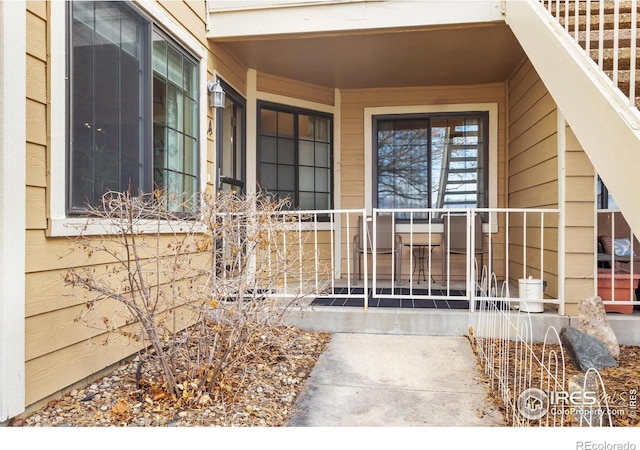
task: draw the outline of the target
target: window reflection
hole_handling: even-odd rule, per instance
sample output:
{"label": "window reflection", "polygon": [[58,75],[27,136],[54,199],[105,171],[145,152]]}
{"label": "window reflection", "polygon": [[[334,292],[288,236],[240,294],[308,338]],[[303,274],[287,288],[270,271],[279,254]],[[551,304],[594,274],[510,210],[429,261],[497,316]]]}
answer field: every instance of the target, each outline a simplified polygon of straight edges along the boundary
{"label": "window reflection", "polygon": [[[408,118],[398,117],[376,119],[377,143],[376,177],[377,207],[402,209],[429,208],[464,208],[483,207],[487,205],[487,156],[486,128],[488,124],[488,115],[483,113],[471,113],[451,115],[434,115]],[[397,218],[408,218],[410,213],[398,213]]]}

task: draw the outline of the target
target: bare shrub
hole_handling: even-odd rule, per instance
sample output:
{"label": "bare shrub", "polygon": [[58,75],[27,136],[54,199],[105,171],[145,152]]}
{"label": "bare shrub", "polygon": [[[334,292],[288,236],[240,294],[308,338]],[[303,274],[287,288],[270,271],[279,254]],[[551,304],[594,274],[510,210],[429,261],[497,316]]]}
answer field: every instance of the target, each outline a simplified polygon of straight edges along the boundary
{"label": "bare shrub", "polygon": [[[108,192],[99,208],[91,209],[91,217],[80,227],[72,245],[73,252],[83,252],[88,259],[85,265],[71,269],[65,275],[66,284],[83,290],[87,299],[83,313],[79,319],[112,335],[124,336],[146,349],[141,364],[151,364],[159,379],[147,385],[175,397],[177,401],[207,403],[234,390],[225,381],[225,371],[235,370],[251,358],[278,353],[278,339],[286,339],[279,331],[284,313],[305,297],[323,288],[302,279],[320,271],[313,246],[306,243],[308,235],[295,226],[305,217],[287,212],[287,201],[277,201],[260,193],[241,197],[225,193],[203,195],[189,215],[174,213],[166,207],[168,203],[160,193],[136,196],[125,193]],[[287,279],[296,281],[295,289],[288,289]]]}

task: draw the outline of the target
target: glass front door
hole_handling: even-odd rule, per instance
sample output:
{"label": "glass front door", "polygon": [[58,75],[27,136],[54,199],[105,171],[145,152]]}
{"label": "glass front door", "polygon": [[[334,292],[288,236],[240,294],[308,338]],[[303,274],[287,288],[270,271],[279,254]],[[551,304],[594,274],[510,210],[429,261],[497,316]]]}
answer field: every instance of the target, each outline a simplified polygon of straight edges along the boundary
{"label": "glass front door", "polygon": [[217,189],[242,195],[245,191],[245,121],[245,100],[220,79],[222,86],[226,94],[225,99],[225,107],[217,110],[217,131],[216,135],[217,149]]}

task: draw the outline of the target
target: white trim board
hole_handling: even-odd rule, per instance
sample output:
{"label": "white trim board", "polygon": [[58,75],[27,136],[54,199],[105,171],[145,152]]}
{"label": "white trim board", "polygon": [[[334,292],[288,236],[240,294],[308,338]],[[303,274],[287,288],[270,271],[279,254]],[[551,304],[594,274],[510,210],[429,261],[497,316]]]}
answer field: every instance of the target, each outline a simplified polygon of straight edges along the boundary
{"label": "white trim board", "polygon": [[25,234],[26,212],[26,82],[25,72],[26,62],[26,5],[24,1],[0,2],[0,99],[0,307],[0,423],[23,412],[25,408]]}

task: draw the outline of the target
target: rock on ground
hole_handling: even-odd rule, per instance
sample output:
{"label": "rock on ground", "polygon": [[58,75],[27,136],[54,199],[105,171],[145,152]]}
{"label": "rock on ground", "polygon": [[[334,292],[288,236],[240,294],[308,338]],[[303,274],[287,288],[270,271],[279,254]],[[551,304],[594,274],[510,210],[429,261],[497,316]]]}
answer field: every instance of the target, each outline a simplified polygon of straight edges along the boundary
{"label": "rock on ground", "polygon": [[587,334],[600,339],[609,350],[614,359],[618,360],[620,355],[620,348],[615,334],[610,326],[606,317],[606,312],[601,298],[596,296],[582,299],[579,304],[579,320],[578,329]]}
{"label": "rock on ground", "polygon": [[591,368],[598,370],[608,367],[617,367],[617,363],[608,349],[600,339],[585,333],[574,327],[566,326],[561,329],[560,339],[570,356],[573,362],[579,370],[585,372]]}

